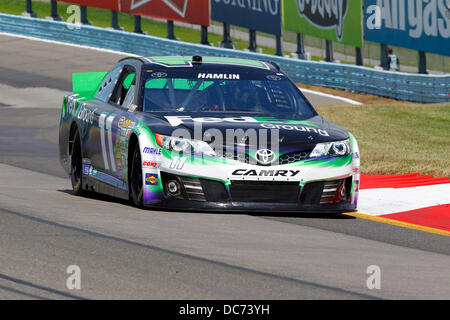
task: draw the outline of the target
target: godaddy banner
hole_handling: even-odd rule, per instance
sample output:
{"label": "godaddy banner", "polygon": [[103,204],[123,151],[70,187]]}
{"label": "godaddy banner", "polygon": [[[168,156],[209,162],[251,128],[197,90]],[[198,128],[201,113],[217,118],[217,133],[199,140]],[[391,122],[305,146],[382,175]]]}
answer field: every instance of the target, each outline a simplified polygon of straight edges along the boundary
{"label": "godaddy banner", "polygon": [[283,0],[283,5],[284,29],[317,37],[358,47],[362,47],[362,0]]}
{"label": "godaddy banner", "polygon": [[366,40],[403,47],[450,56],[450,0],[364,0],[365,24],[365,33],[364,37]]}

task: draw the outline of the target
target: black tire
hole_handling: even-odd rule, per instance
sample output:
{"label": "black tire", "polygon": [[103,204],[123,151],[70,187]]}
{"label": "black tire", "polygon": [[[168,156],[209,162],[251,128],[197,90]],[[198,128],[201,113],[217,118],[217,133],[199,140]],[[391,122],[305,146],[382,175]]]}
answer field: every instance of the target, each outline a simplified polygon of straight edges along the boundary
{"label": "black tire", "polygon": [[73,147],[71,157],[71,172],[70,174],[73,191],[77,196],[81,196],[85,193],[82,187],[82,157],[81,144],[79,135],[77,130],[75,134],[73,141]]}
{"label": "black tire", "polygon": [[133,153],[131,163],[131,167],[129,180],[130,200],[133,206],[140,208],[143,208],[143,183],[142,174],[141,157],[139,145],[140,144],[136,143]]}

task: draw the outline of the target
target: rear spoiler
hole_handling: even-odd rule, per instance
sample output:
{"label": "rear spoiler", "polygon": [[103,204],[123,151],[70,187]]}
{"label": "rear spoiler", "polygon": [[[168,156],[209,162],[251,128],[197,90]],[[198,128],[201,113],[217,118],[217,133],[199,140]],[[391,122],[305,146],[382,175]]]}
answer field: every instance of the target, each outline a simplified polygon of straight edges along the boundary
{"label": "rear spoiler", "polygon": [[107,72],[88,72],[84,73],[72,73],[72,81],[73,93],[77,93],[79,98],[84,98],[87,100],[92,100],[94,96],[98,90],[104,77],[106,76]]}

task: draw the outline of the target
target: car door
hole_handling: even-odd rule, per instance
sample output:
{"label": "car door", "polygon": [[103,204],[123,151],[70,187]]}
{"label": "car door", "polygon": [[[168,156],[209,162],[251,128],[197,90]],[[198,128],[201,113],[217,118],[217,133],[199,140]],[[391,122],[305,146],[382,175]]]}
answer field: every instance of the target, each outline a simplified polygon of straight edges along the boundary
{"label": "car door", "polygon": [[92,169],[90,175],[96,179],[122,189],[127,189],[126,180],[127,171],[124,167],[126,156],[124,148],[124,143],[126,136],[120,134],[123,133],[124,124],[130,123],[127,119],[129,104],[133,102],[131,97],[134,93],[135,73],[135,68],[122,63],[118,63],[105,77],[96,95],[95,96],[96,100],[89,104],[89,109],[92,114],[93,119],[85,146],[84,151],[85,162],[91,165]]}
{"label": "car door", "polygon": [[124,65],[122,71],[115,88],[108,102],[108,110],[102,112],[99,116],[100,139],[102,150],[103,166],[111,175],[125,183],[127,180],[127,142],[131,133],[131,128],[134,123],[130,118],[129,113],[130,106],[134,103],[136,83],[136,70],[134,66],[128,65]]}

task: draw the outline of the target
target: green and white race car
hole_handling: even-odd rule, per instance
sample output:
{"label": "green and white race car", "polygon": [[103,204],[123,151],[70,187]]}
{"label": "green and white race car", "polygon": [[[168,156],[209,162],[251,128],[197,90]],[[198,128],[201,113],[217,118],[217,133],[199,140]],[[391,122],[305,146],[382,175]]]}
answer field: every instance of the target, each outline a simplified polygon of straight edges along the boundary
{"label": "green and white race car", "polygon": [[195,56],[188,59],[180,57],[125,58],[115,65],[110,72],[73,74],[73,92],[64,96],[59,132],[59,152],[62,165],[71,178],[74,192],[78,195],[91,191],[131,200],[135,206],[190,210],[329,212],[356,211],[359,185],[359,169],[360,163],[358,145],[352,134],[320,117],[302,93],[274,63],[241,59]]}

